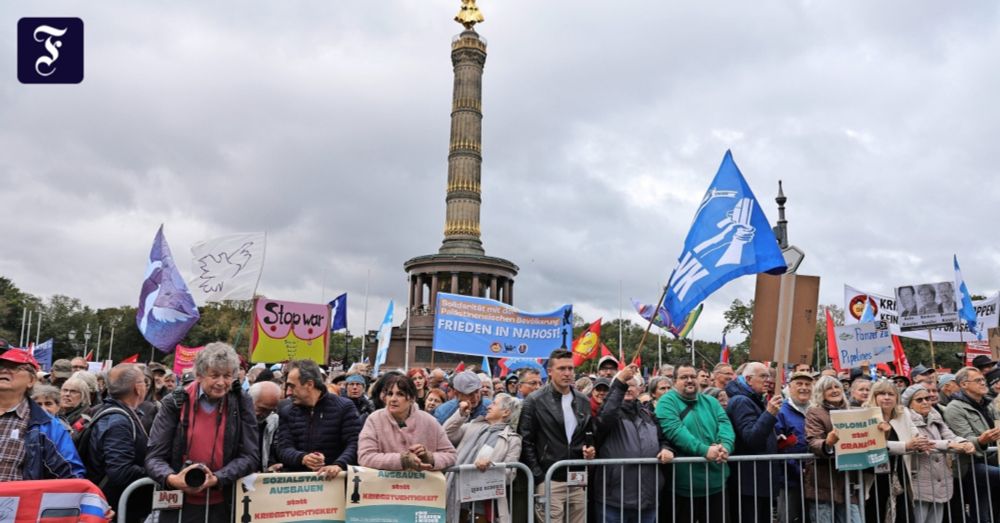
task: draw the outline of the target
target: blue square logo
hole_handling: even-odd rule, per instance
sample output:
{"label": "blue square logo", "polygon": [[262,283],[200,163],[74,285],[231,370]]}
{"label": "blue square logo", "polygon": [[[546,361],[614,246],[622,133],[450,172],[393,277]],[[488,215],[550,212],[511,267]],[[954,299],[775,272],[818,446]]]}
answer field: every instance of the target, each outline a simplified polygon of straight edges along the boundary
{"label": "blue square logo", "polygon": [[78,18],[22,18],[18,21],[17,40],[17,50],[18,54],[17,69],[18,79],[21,83],[30,84],[42,83],[47,84],[79,84],[83,78],[84,29],[82,20]]}

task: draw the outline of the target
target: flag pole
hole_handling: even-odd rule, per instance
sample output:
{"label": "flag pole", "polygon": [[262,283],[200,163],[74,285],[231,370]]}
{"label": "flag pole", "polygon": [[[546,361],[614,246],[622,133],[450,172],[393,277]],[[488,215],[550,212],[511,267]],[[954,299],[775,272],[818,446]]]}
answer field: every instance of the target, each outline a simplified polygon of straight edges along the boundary
{"label": "flag pole", "polygon": [[103,325],[99,323],[98,339],[97,339],[95,359],[96,362],[101,362],[100,355],[100,348],[102,336],[102,331]]}
{"label": "flag pole", "polygon": [[22,310],[22,315],[21,330],[19,338],[18,346],[20,347],[24,345],[25,332],[25,328],[27,316],[27,311],[28,313],[26,306]]}
{"label": "flag pole", "polygon": [[[659,308],[665,298],[668,288],[669,287],[665,285],[658,301],[653,305],[654,309],[648,321],[647,326],[639,343],[634,354],[636,355],[640,354],[651,328],[655,315],[659,312]],[[672,279],[673,274],[671,276]]]}
{"label": "flag pole", "polygon": [[[365,344],[367,340],[367,319],[369,294],[370,275],[371,271],[369,267],[367,270],[364,307],[363,320],[363,327],[362,340],[359,361],[363,363],[365,351]],[[432,360],[433,358],[433,352],[432,354]]]}
{"label": "flag pole", "polygon": [[657,369],[660,369],[662,366],[662,332],[658,331],[657,335],[658,343],[658,364]]}
{"label": "flag pole", "polygon": [[37,346],[39,341],[40,335],[40,328],[42,320],[43,314],[39,311],[38,318],[38,323],[36,327],[36,334],[35,345]]}
{"label": "flag pole", "polygon": [[412,283],[412,277],[410,271],[407,271],[408,292],[408,296],[405,322],[406,320],[405,346],[404,349],[404,371],[409,372],[409,359],[410,337],[410,316],[412,305],[412,292],[413,288]]}
{"label": "flag pole", "polygon": [[928,328],[928,339],[930,346],[932,369],[936,369],[935,351],[932,334],[932,329]]}
{"label": "flag pole", "polygon": [[624,329],[623,321],[622,298],[622,281],[620,278],[619,283],[619,351],[619,356],[620,362],[624,364],[624,358],[623,333],[623,327]]}
{"label": "flag pole", "polygon": [[19,345],[26,346],[30,341],[30,333],[32,325],[33,311],[28,311],[27,320],[27,326],[26,333],[24,337],[24,341]]}

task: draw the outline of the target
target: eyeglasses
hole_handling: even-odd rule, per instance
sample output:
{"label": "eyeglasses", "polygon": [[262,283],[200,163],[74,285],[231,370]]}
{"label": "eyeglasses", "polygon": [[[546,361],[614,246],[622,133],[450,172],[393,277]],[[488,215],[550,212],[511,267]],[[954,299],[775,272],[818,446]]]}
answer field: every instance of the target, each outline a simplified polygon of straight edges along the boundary
{"label": "eyeglasses", "polygon": [[921,396],[923,397],[912,398],[912,401],[918,403],[923,403],[931,401],[929,396]]}
{"label": "eyeglasses", "polygon": [[986,384],[986,379],[984,378],[978,378],[974,379],[969,379],[965,381],[980,384]]}
{"label": "eyeglasses", "polygon": [[696,375],[678,375],[677,377],[676,375],[676,380],[680,381],[695,380],[697,379]]}

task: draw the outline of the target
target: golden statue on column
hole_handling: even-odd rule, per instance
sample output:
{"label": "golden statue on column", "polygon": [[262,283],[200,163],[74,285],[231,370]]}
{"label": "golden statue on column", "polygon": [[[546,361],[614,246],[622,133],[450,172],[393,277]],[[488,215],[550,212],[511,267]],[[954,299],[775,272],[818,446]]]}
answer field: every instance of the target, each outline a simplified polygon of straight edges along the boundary
{"label": "golden statue on column", "polygon": [[476,4],[476,0],[462,0],[462,5],[460,11],[456,16],[454,20],[462,24],[467,30],[472,30],[475,24],[484,22],[484,18]]}

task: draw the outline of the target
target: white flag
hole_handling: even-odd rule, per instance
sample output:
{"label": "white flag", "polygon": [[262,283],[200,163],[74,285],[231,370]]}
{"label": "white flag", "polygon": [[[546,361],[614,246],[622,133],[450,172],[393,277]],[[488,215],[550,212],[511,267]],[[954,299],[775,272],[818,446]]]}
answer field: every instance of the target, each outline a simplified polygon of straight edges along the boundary
{"label": "white flag", "polygon": [[212,301],[252,299],[263,268],[266,238],[264,233],[245,233],[224,236],[200,242],[192,247],[194,277],[189,283],[190,292],[200,304]]}

